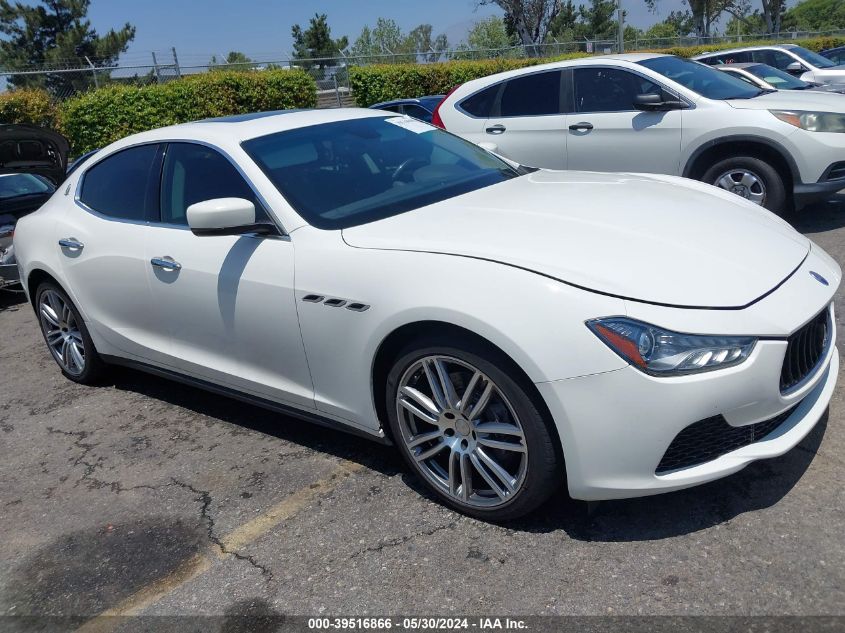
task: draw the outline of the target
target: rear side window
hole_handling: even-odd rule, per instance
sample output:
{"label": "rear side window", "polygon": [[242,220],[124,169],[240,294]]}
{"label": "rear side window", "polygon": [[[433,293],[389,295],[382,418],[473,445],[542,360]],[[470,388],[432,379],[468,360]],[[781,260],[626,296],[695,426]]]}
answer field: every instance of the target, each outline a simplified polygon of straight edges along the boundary
{"label": "rear side window", "polygon": [[412,104],[406,104],[404,107],[404,114],[426,122],[431,123],[432,119],[432,113],[420,106]]}
{"label": "rear side window", "polygon": [[501,87],[501,83],[481,91],[471,96],[460,103],[460,107],[470,115],[481,118],[488,118],[494,115],[493,110],[497,96]]}
{"label": "rear side window", "polygon": [[512,79],[506,82],[502,95],[500,105],[500,116],[506,117],[550,115],[560,113],[561,71],[540,72]]}
{"label": "rear side window", "polygon": [[716,65],[740,63],[747,63],[752,61],[751,53],[747,51],[742,51],[738,52],[732,52],[711,56],[707,58],[699,60],[709,65]]}
{"label": "rear side window", "polygon": [[87,206],[102,215],[121,220],[144,221],[149,217],[148,211],[155,202],[154,197],[151,193],[151,177],[158,150],[158,145],[153,144],[134,147],[120,151],[95,164],[84,175],[79,199]]}

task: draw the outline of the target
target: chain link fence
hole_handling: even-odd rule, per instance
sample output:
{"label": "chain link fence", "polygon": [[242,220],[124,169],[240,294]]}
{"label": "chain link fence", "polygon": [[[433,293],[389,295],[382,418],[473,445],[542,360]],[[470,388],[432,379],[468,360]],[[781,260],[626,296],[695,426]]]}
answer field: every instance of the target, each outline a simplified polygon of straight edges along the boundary
{"label": "chain link fence", "polygon": [[[85,90],[116,84],[140,86],[167,82],[191,74],[221,70],[254,70],[296,68],[303,69],[313,77],[318,87],[318,107],[336,107],[354,105],[349,83],[348,67],[355,66],[402,63],[423,64],[454,60],[477,60],[497,58],[554,57],[572,53],[610,54],[618,51],[618,41],[601,39],[562,42],[554,41],[532,46],[516,46],[494,49],[472,49],[465,47],[455,49],[396,53],[388,52],[363,56],[342,55],[335,58],[301,60],[278,54],[261,54],[252,56],[249,60],[234,63],[218,62],[216,56],[193,54],[180,59],[174,47],[168,51],[124,56],[116,63],[88,58],[64,60],[47,67],[7,69],[0,68],[0,92],[20,87],[44,87],[59,101]],[[783,32],[779,34],[723,35],[706,38],[687,36],[668,38],[639,38],[625,41],[626,52],[684,46],[733,43],[739,45],[752,40],[768,40],[781,42],[812,37],[844,35],[845,29],[821,32]]]}

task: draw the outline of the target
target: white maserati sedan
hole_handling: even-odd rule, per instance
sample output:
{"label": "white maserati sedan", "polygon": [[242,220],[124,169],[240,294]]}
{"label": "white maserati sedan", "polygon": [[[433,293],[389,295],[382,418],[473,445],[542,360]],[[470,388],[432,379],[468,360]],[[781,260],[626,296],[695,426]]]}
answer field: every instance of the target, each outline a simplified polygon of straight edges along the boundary
{"label": "white maserati sedan", "polygon": [[15,236],[20,273],[51,353],[66,377],[85,384],[95,381],[111,363],[128,365],[268,407],[297,419],[333,425],[395,446],[435,495],[468,515],[502,521],[535,509],[565,480],[572,497],[590,500],[638,496],[688,487],[733,473],[754,460],[780,455],[796,445],[820,419],[831,397],[838,371],[832,299],[842,275],[838,263],[780,219],[740,196],[673,176],[531,170],[506,162],[469,142],[417,120],[372,110],[342,109],[258,114],[203,121],[134,135],[105,148],[83,164],[42,208],[19,222]]}

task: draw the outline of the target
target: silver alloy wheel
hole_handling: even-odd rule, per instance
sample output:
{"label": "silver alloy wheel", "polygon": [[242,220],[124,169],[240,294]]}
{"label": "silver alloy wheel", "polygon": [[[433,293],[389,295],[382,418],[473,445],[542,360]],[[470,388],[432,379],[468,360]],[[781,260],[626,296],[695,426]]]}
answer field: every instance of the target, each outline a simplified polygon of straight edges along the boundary
{"label": "silver alloy wheel", "polygon": [[397,415],[404,443],[427,479],[444,493],[466,505],[489,508],[503,505],[513,499],[523,486],[528,466],[528,450],[522,426],[513,408],[502,392],[488,376],[464,361],[448,356],[427,356],[412,364],[404,373],[397,388]]}
{"label": "silver alloy wheel", "polygon": [[59,294],[52,290],[47,290],[40,295],[38,310],[41,326],[49,348],[55,359],[65,371],[75,376],[82,374],[85,368],[85,353],[83,339],[74,314],[67,303]]}
{"label": "silver alloy wheel", "polygon": [[730,192],[741,196],[761,206],[765,203],[766,189],[763,179],[753,172],[743,168],[736,168],[725,172],[715,179],[713,184]]}

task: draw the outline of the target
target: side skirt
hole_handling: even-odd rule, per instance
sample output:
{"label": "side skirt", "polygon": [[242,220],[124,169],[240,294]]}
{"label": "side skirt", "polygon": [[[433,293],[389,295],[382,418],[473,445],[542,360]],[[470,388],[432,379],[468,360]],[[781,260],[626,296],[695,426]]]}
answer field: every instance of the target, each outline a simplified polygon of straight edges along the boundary
{"label": "side skirt", "polygon": [[184,384],[213,393],[238,400],[282,414],[324,427],[358,436],[386,445],[393,445],[388,438],[311,412],[284,405],[277,402],[249,394],[197,378],[137,361],[120,357],[108,355],[101,355],[102,360],[108,364],[123,366]]}

